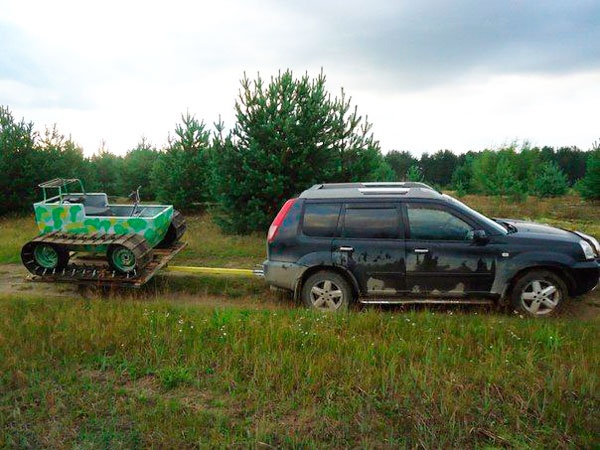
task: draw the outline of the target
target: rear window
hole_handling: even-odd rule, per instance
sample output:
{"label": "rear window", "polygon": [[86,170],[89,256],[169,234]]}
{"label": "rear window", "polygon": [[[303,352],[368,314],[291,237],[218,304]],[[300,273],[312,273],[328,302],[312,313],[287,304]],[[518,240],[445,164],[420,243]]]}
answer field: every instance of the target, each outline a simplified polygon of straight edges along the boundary
{"label": "rear window", "polygon": [[356,238],[392,239],[399,237],[399,218],[397,209],[393,207],[387,208],[347,208],[345,212],[344,228],[343,237]]}
{"label": "rear window", "polygon": [[303,231],[305,235],[317,237],[334,237],[336,233],[341,206],[341,204],[319,203],[306,203],[303,222]]}

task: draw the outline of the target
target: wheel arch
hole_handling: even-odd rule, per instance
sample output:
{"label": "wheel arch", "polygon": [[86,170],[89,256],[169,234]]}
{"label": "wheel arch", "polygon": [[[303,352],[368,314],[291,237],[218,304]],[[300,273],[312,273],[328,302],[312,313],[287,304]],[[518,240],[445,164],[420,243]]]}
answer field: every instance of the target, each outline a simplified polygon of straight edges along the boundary
{"label": "wheel arch", "polygon": [[321,271],[332,271],[342,276],[349,283],[352,290],[353,300],[357,298],[360,292],[358,283],[355,277],[347,270],[339,266],[331,265],[317,265],[307,268],[298,278],[294,288],[294,301],[296,301],[300,298],[300,294],[305,281],[312,275]]}
{"label": "wheel arch", "polygon": [[510,298],[513,289],[518,280],[527,274],[533,271],[548,271],[553,273],[562,279],[566,286],[570,296],[574,296],[576,284],[575,279],[568,267],[563,266],[545,265],[528,266],[520,269],[510,278],[506,284],[502,297],[505,300]]}

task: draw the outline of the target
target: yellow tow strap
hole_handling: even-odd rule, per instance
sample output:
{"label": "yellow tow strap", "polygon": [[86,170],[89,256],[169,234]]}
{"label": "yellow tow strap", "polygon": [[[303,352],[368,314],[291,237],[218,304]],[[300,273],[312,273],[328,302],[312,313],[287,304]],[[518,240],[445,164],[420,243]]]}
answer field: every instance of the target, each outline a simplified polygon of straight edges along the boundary
{"label": "yellow tow strap", "polygon": [[244,276],[253,277],[263,275],[261,270],[244,269],[226,268],[204,267],[178,266],[167,266],[164,270],[171,272],[198,273],[220,275],[227,275]]}

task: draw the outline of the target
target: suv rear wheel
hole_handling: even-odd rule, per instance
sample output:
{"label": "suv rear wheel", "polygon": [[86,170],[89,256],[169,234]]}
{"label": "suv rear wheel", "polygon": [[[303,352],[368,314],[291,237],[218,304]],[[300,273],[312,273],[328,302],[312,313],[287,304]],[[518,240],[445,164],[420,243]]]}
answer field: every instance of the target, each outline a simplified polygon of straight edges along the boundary
{"label": "suv rear wheel", "polygon": [[512,293],[511,299],[513,308],[520,312],[536,317],[546,316],[556,314],[564,305],[568,297],[568,292],[565,283],[559,276],[552,272],[541,270],[534,270],[521,277],[515,284]]}
{"label": "suv rear wheel", "polygon": [[339,274],[332,271],[320,271],[310,276],[303,285],[301,293],[302,300],[306,306],[319,310],[333,312],[347,309],[352,297],[352,291],[348,282]]}

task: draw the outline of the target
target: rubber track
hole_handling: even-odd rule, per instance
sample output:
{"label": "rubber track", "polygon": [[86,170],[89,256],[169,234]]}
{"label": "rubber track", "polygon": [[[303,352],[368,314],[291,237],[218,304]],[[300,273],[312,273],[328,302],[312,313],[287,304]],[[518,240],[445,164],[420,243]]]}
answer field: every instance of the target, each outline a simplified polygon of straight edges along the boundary
{"label": "rubber track", "polygon": [[178,242],[185,232],[187,228],[185,218],[178,210],[174,210],[173,216],[171,222],[171,223],[175,228],[176,233],[176,237],[173,243]]}
{"label": "rubber track", "polygon": [[[21,252],[22,262],[29,272],[39,277],[63,281],[94,280],[110,278],[116,280],[135,280],[152,259],[152,249],[143,237],[134,233],[122,235],[95,233],[97,234],[69,234],[57,231],[36,237],[24,245]],[[62,248],[66,251],[72,250],[77,251],[80,246],[83,252],[86,246],[116,245],[122,245],[132,251],[136,257],[137,267],[132,273],[122,274],[112,270],[104,264],[80,264],[70,263],[65,269],[45,269],[37,264],[33,255],[35,246],[41,243],[51,244],[58,248]]]}
{"label": "rubber track", "polygon": [[185,232],[187,228],[185,219],[183,215],[178,211],[174,210],[170,225],[168,230],[162,241],[157,245],[157,248],[170,248],[178,243]]}

